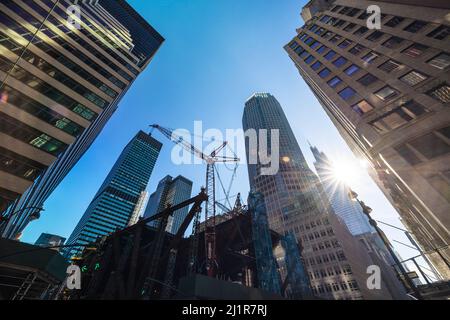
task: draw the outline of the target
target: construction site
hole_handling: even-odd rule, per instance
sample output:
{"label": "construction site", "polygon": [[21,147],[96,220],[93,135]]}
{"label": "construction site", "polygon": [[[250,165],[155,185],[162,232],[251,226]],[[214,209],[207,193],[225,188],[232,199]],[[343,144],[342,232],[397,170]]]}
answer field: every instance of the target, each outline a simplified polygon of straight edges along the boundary
{"label": "construction site", "polygon": [[[235,299],[275,299],[292,298],[301,299],[311,298],[307,276],[304,271],[300,257],[300,248],[289,237],[285,237],[269,229],[263,199],[260,194],[249,194],[248,206],[241,205],[239,197],[234,207],[230,211],[216,217],[215,231],[215,257],[212,268],[208,266],[208,255],[206,243],[208,220],[197,224],[192,235],[186,238],[182,236],[193,219],[201,210],[201,204],[208,199],[204,189],[197,196],[177,205],[168,208],[149,219],[142,219],[134,225],[103,238],[85,249],[82,254],[73,261],[81,270],[82,290],[67,290],[64,283],[60,290],[54,291],[54,298],[59,299]],[[168,217],[180,207],[191,205],[190,211],[177,234],[173,235],[165,231]],[[150,221],[159,220],[159,227],[148,226]],[[280,272],[282,268],[287,271],[285,277]]]}

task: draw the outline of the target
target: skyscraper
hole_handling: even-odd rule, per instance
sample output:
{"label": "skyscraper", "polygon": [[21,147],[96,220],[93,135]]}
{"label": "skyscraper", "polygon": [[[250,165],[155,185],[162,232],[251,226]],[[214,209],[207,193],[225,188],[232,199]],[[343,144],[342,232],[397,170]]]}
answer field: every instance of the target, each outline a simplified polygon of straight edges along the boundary
{"label": "skyscraper", "polygon": [[[398,211],[404,223],[422,248],[444,277],[450,278],[448,263],[450,256],[450,176],[450,113],[448,109],[450,101],[449,69],[450,63],[450,27],[447,17],[450,6],[446,1],[366,1],[336,0],[326,8],[316,12],[297,30],[298,35],[284,47],[301,75],[355,155],[370,162],[369,173]],[[368,30],[366,19],[371,15],[365,11],[369,5],[377,5],[381,10],[381,29]]]}
{"label": "skyscraper", "polygon": [[[279,171],[273,175],[264,175],[261,170],[263,165],[259,160],[257,164],[248,164],[248,169],[251,191],[260,192],[264,197],[270,227],[283,235],[294,235],[302,248],[302,256],[311,284],[311,289],[315,295],[328,299],[388,299],[392,298],[383,284],[382,290],[368,290],[366,284],[366,268],[373,263],[366,251],[350,233],[340,218],[334,214],[318,178],[309,168],[294,135],[280,104],[270,93],[256,93],[249,98],[245,104],[243,119],[243,130],[279,130],[279,142],[277,146],[269,144],[269,152],[278,146],[280,162]],[[247,138],[246,143],[246,153],[248,162],[250,154],[258,154],[258,150],[263,141],[259,139],[258,146],[254,145]],[[288,275],[282,267],[281,272],[284,278]],[[268,141],[272,140],[269,133]]]}
{"label": "skyscraper", "polygon": [[[63,245],[66,239],[66,238],[57,235],[45,233],[42,233],[37,240],[36,239],[35,245],[46,247],[55,246],[59,246]],[[59,251],[60,249],[59,248],[55,248],[55,250]]]}
{"label": "skyscraper", "polygon": [[[144,218],[150,217],[158,213],[164,209],[169,205],[176,205],[190,198],[193,184],[190,180],[180,175],[174,178],[167,174],[158,184],[156,191],[151,194],[144,214]],[[170,216],[166,227],[166,231],[175,234],[177,233],[179,228],[183,222],[188,213],[188,207],[184,207],[174,212],[172,216]],[[157,227],[158,221],[154,221],[149,224]]]}
{"label": "skyscraper", "polygon": [[360,204],[350,199],[349,193],[351,189],[342,181],[337,181],[333,176],[333,163],[326,155],[315,147],[311,146],[310,148],[316,160],[314,163],[316,170],[326,195],[335,214],[340,217],[354,238],[358,240],[368,252],[374,264],[380,267],[385,278],[385,282],[392,296],[397,299],[406,294],[392,267],[395,263],[388,250],[373,226],[370,225],[368,217],[363,212]]}
{"label": "skyscraper", "polygon": [[75,20],[68,16],[67,9],[73,3],[67,0],[23,1],[9,0],[0,2],[0,200],[0,210],[8,221],[0,226],[0,233],[5,237],[13,238],[25,228],[37,207],[41,206],[93,142],[116,109],[121,99],[138,75],[145,69],[164,39],[124,0],[90,2],[78,1],[80,9],[80,20],[75,24],[68,23]]}
{"label": "skyscraper", "polygon": [[316,147],[311,146],[311,150],[316,160],[314,164],[317,173],[335,213],[342,219],[350,231],[354,236],[366,233],[373,233],[377,231],[369,224],[368,218],[364,214],[360,205],[356,202],[351,200],[349,196],[349,187],[341,181],[336,181],[332,173],[332,163],[324,153],[319,151]]}
{"label": "skyscraper", "polygon": [[66,251],[66,256],[70,257],[78,253],[84,245],[94,241],[99,237],[103,236],[127,226],[140,199],[143,191],[145,190],[159,154],[162,144],[151,136],[140,130],[136,135],[126,146],[96,194],[66,243],[69,245],[79,244],[81,247],[75,246]]}

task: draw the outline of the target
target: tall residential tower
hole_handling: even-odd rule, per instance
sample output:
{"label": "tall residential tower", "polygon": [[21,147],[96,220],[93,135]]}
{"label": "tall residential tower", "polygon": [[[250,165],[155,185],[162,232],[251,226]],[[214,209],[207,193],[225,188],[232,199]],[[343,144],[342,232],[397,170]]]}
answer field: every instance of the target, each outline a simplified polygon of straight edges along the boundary
{"label": "tall residential tower", "polygon": [[[447,1],[399,1],[337,0],[315,13],[297,31],[298,35],[284,47],[301,75],[355,155],[370,162],[369,173],[398,211],[404,223],[422,248],[444,277],[450,278],[450,234],[449,230],[450,222],[450,78],[450,23],[448,16],[450,5]],[[368,29],[368,5],[377,5],[381,11],[381,29]]]}

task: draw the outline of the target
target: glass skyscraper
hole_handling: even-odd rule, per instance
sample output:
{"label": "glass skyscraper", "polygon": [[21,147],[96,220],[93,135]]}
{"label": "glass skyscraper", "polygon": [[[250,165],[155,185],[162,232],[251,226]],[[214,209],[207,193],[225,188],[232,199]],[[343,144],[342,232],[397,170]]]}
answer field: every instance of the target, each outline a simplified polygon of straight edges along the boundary
{"label": "glass skyscraper", "polygon": [[[59,246],[63,245],[66,239],[66,238],[57,235],[45,233],[42,233],[37,240],[36,239],[35,245],[46,247],[53,246]],[[57,249],[59,252],[59,248],[54,248]]]}
{"label": "glass skyscraper", "polygon": [[27,1],[8,0],[0,2],[0,209],[7,222],[0,225],[0,233],[3,237],[14,238],[23,231],[37,207],[41,206],[90,146],[117,108],[119,102],[137,77],[146,67],[164,40],[125,0],[78,1],[81,21],[77,25],[70,24],[67,9],[74,2],[66,0],[33,0]]}
{"label": "glass skyscraper", "polygon": [[349,230],[354,236],[366,233],[373,233],[377,231],[369,224],[369,220],[364,214],[361,207],[358,202],[352,201],[349,197],[349,187],[341,181],[334,180],[331,173],[332,167],[332,163],[324,153],[319,151],[316,147],[311,146],[311,150],[316,160],[314,164],[318,175],[335,213],[344,221]]}
{"label": "glass skyscraper", "polygon": [[75,246],[66,251],[66,256],[70,257],[77,254],[81,250],[83,246],[94,241],[99,237],[106,235],[127,226],[139,201],[142,193],[146,188],[160,151],[162,144],[151,136],[141,131],[127,144],[93,199],[80,221],[67,241],[67,245],[79,244],[80,247]]}
{"label": "glass skyscraper", "polygon": [[[151,194],[144,214],[144,218],[152,216],[158,213],[164,209],[169,205],[174,206],[186,200],[188,200],[191,196],[193,182],[183,176],[179,176],[172,178],[169,174],[158,183],[156,191]],[[183,222],[188,213],[188,206],[175,211],[171,217],[169,217],[166,229],[166,231],[175,234],[177,233],[179,228]],[[149,224],[153,226],[158,226],[158,221],[154,221]]]}
{"label": "glass skyscraper", "polygon": [[[270,129],[279,130],[279,171],[272,175],[266,175],[261,170],[264,166],[259,159],[257,164],[248,164],[249,179],[252,192],[260,192],[264,197],[270,228],[289,238],[294,237],[302,249],[301,254],[304,265],[311,283],[311,289],[314,295],[327,299],[388,299],[393,298],[385,287],[379,290],[368,290],[366,284],[366,270],[373,262],[366,249],[351,234],[341,219],[333,211],[318,177],[310,170],[282,108],[276,98],[268,93],[255,93],[246,101],[243,117],[243,130],[254,129],[258,131],[267,128],[269,134],[268,143],[269,152],[274,151],[275,145],[271,145]],[[257,146],[250,144],[251,139],[246,139],[246,153],[248,162],[250,154],[257,154],[262,143],[260,139]],[[280,272],[284,280],[287,275],[285,266],[279,262]],[[287,287],[287,294],[293,293],[293,288]]]}

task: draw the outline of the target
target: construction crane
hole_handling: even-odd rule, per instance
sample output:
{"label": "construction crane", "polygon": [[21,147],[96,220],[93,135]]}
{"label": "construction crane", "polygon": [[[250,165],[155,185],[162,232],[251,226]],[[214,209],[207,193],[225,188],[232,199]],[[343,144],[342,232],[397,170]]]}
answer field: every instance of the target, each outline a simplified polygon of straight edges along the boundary
{"label": "construction crane", "polygon": [[[216,256],[216,238],[215,227],[216,223],[215,218],[216,212],[215,189],[215,164],[231,162],[237,163],[241,160],[236,155],[233,157],[222,156],[218,154],[228,145],[226,141],[222,143],[208,155],[204,153],[182,137],[174,132],[174,130],[154,124],[150,126],[150,127],[159,131],[170,140],[179,145],[192,154],[205,161],[207,165],[206,172],[206,193],[208,197],[207,203],[205,207],[205,237],[206,271],[208,276],[215,277],[218,266]],[[196,228],[195,224],[198,223],[198,219],[195,219],[194,224],[194,233]]]}

